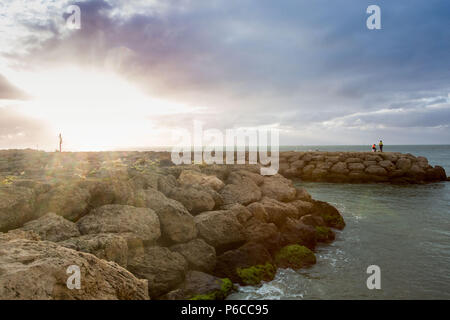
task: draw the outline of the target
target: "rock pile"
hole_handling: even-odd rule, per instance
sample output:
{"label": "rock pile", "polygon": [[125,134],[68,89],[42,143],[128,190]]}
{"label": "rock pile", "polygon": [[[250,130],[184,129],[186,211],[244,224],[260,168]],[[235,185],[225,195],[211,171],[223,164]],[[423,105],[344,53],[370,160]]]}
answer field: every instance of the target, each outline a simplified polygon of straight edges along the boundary
{"label": "rock pile", "polygon": [[[218,166],[191,165],[171,166],[165,160],[162,164],[154,153],[101,153],[48,155],[44,153],[9,151],[5,157],[12,160],[9,166],[0,166],[0,232],[0,299],[224,299],[233,289],[233,283],[253,284],[272,279],[278,267],[304,267],[316,262],[313,251],[317,242],[333,241],[335,235],[331,228],[342,229],[345,225],[343,218],[334,207],[326,203],[313,200],[306,190],[294,186],[292,182],[280,175],[262,177],[257,166],[242,165]],[[81,290],[66,287],[67,266],[78,265],[81,271]],[[28,169],[25,158],[33,165]]]}
{"label": "rock pile", "polygon": [[280,155],[280,173],[287,177],[298,178],[307,181],[348,182],[379,182],[402,183],[422,183],[443,181],[447,180],[446,172],[442,167],[438,166],[432,167],[425,157],[416,157],[410,154],[405,154],[393,152],[379,152],[375,153],[371,152],[282,152]]}

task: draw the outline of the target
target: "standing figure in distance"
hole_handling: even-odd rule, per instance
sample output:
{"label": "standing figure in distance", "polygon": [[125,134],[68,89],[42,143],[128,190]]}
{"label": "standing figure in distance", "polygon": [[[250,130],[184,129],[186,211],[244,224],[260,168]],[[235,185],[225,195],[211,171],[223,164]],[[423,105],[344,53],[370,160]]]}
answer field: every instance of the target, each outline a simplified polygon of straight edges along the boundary
{"label": "standing figure in distance", "polygon": [[379,143],[380,152],[383,152],[383,143],[381,139]]}
{"label": "standing figure in distance", "polygon": [[61,154],[62,150],[62,144],[63,142],[61,132],[59,135],[59,151]]}

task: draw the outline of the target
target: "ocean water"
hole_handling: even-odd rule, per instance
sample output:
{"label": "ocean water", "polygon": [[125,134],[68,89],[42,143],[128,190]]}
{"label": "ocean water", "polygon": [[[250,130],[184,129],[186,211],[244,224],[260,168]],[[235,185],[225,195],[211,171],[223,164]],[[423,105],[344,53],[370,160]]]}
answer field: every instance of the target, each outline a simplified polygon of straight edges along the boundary
{"label": "ocean water", "polygon": [[[238,292],[231,295],[228,299],[450,299],[450,182],[421,185],[400,186],[384,184],[351,184],[307,183],[297,182],[308,189],[314,198],[329,202],[335,205],[343,215],[347,225],[343,231],[337,231],[336,241],[329,245],[321,245],[316,249],[317,264],[310,268],[294,271],[289,269],[279,270],[275,279],[260,286],[241,287]],[[432,165],[442,165],[450,176],[450,146],[386,146],[386,151],[398,151],[427,157]],[[368,276],[366,272],[368,265],[378,265],[381,270],[381,290],[369,290],[365,284]],[[366,146],[337,146],[331,147],[318,146],[314,147],[296,147],[292,150],[356,151],[367,150]]]}

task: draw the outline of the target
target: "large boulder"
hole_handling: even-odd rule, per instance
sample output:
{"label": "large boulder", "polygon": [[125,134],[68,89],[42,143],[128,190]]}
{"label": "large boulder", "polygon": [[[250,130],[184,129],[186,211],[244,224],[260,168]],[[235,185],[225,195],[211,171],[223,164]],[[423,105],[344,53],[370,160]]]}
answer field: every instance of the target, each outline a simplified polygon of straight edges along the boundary
{"label": "large boulder", "polygon": [[299,211],[293,204],[281,202],[274,199],[264,197],[261,202],[261,203],[268,215],[268,222],[273,223],[279,227],[283,225],[288,217],[296,219],[300,218],[299,217]]}
{"label": "large boulder", "polygon": [[388,173],[386,169],[378,165],[373,165],[366,168],[365,171],[367,174],[374,175],[382,177],[382,176],[386,176],[387,174]]}
{"label": "large boulder", "polygon": [[170,194],[170,198],[178,201],[183,204],[186,209],[192,214],[197,214],[205,211],[209,211],[213,210],[216,205],[215,201],[211,194],[206,191],[200,189],[193,186],[182,187],[174,188]]}
{"label": "large boulder", "polygon": [[89,234],[78,237],[71,238],[57,243],[60,245],[74,250],[93,254],[99,258],[102,259],[115,262],[123,267],[127,268],[128,248],[127,239],[121,235],[109,233],[103,234]]}
{"label": "large boulder", "polygon": [[129,261],[128,268],[133,274],[140,278],[148,280],[148,284],[149,294],[151,298],[156,298],[172,290],[182,283],[185,277],[185,274],[188,269],[188,264],[183,256],[178,253],[170,251],[168,248],[155,246],[145,248],[145,254],[142,256],[136,257],[136,259]]}
{"label": "large boulder", "polygon": [[179,184],[182,186],[196,185],[200,185],[205,186],[211,188],[216,191],[218,191],[224,187],[224,183],[220,179],[215,176],[210,175],[206,175],[200,172],[191,170],[185,170],[181,172],[181,173],[178,179]]}
{"label": "large boulder", "polygon": [[[218,257],[214,274],[219,277],[224,278],[228,278],[235,282],[243,284],[248,284],[242,276],[245,272],[247,268],[254,268],[258,266],[264,266],[273,262],[272,257],[265,247],[261,244],[249,242],[237,249],[227,251]],[[244,270],[244,273],[240,272]]]}
{"label": "large boulder", "polygon": [[69,220],[74,221],[80,217],[87,213],[89,198],[90,200],[90,195],[89,191],[73,183],[66,183],[53,188],[48,192],[38,196],[36,208],[39,216],[49,212],[53,212]]}
{"label": "large boulder", "polygon": [[316,259],[314,254],[311,250],[306,247],[299,245],[290,245],[283,248],[277,253],[275,257],[275,261],[278,267],[283,268],[288,268],[297,269],[315,264],[316,263]]}
{"label": "large boulder", "polygon": [[280,230],[282,237],[282,245],[299,244],[307,247],[312,250],[315,246],[317,241],[316,236],[316,232],[313,226],[305,225],[305,224],[297,220],[292,219],[288,218],[286,222]]}
{"label": "large boulder", "polygon": [[157,215],[152,209],[146,208],[140,208],[124,205],[106,205],[93,210],[87,215],[80,219],[77,224],[81,234],[116,233],[127,234],[128,237],[142,240],[151,243],[155,242],[161,236],[160,223]]}
{"label": "large boulder", "polygon": [[330,170],[332,173],[341,174],[345,175],[348,174],[349,170],[347,168],[347,164],[343,162],[338,162],[332,166]]}
{"label": "large boulder", "polygon": [[34,213],[35,205],[35,195],[33,190],[25,187],[7,186],[0,186],[0,231],[3,232],[20,227],[28,221],[37,217]]}
{"label": "large boulder", "polygon": [[216,252],[214,248],[201,239],[194,239],[187,243],[182,244],[178,244],[170,247],[171,251],[180,253],[184,257],[188,263],[190,269],[209,273],[213,271],[216,263]]}
{"label": "large boulder", "polygon": [[[136,206],[142,206],[143,200],[139,197],[140,193],[134,184],[129,180],[127,175],[113,175],[102,178],[93,178],[79,184],[81,185],[79,186],[88,191],[90,195],[89,200],[89,207],[94,208],[100,207],[104,205],[111,204],[131,205]],[[59,214],[57,211],[53,210],[55,212]]]}
{"label": "large boulder", "polygon": [[163,297],[164,299],[173,300],[184,300],[188,299],[197,300],[222,300],[233,291],[233,283],[228,279],[222,279],[206,273],[197,271],[188,271],[184,282],[180,286]]}
{"label": "large boulder", "polygon": [[408,158],[401,158],[397,160],[396,165],[397,169],[404,171],[406,171],[410,169],[412,164],[411,160]]}
{"label": "large boulder", "polygon": [[[129,272],[115,263],[102,260],[93,255],[72,250],[47,241],[37,241],[18,239],[9,241],[0,241],[0,294],[0,299],[49,300],[71,299],[76,300],[99,300],[118,299],[125,300],[148,299],[148,286],[147,281],[138,279]],[[81,272],[81,289],[69,289],[67,283],[71,274],[66,272],[71,265],[79,268]]]}
{"label": "large boulder", "polygon": [[205,212],[195,217],[195,221],[200,237],[204,239],[209,244],[215,248],[218,253],[235,248],[241,245],[245,242],[245,235],[243,227],[239,222],[232,210],[221,210],[217,211]]}
{"label": "large boulder", "polygon": [[279,249],[282,242],[282,236],[275,224],[271,223],[255,223],[248,226],[245,230],[247,241],[262,244],[272,255]]}
{"label": "large boulder", "polygon": [[21,229],[25,231],[33,231],[40,236],[41,239],[55,242],[62,241],[74,237],[80,236],[80,233],[76,224],[54,213],[49,213],[37,219],[27,222]]}
{"label": "large boulder", "polygon": [[262,195],[261,191],[255,182],[250,178],[246,176],[241,176],[234,172],[230,174],[230,179],[232,183],[228,184],[224,187],[219,192],[223,199],[225,205],[237,203],[244,205],[247,205],[253,202],[259,201]]}
{"label": "large boulder", "polygon": [[325,202],[316,200],[312,202],[313,204],[312,214],[318,215],[322,217],[326,225],[330,227],[338,229],[342,229],[345,227],[345,223],[343,217],[335,207]]}
{"label": "large boulder", "polygon": [[274,199],[279,201],[288,202],[294,200],[296,196],[296,190],[291,180],[289,180],[278,174],[273,176],[264,177],[264,182],[260,188],[262,192],[263,196]]}
{"label": "large boulder", "polygon": [[162,235],[165,240],[175,243],[184,243],[196,238],[198,233],[195,225],[194,218],[181,203],[175,200],[167,198],[165,195],[158,191],[149,189],[145,191],[145,206],[154,210],[158,216],[161,226]]}

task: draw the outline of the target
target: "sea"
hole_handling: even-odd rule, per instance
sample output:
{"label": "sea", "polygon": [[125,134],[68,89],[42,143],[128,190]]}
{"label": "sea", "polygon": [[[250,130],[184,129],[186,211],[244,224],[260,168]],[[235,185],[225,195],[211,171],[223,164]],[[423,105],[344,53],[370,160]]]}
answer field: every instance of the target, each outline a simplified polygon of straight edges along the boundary
{"label": "sea", "polygon": [[[290,269],[279,269],[274,280],[258,286],[239,287],[228,299],[252,300],[257,299],[406,299],[450,299],[450,182],[445,182],[421,185],[358,184],[312,183],[297,181],[296,185],[305,187],[314,198],[328,202],[336,206],[342,214],[346,222],[345,230],[336,231],[336,240],[330,244],[318,246],[316,250],[317,263],[312,267],[295,271]],[[450,176],[450,145],[384,145],[384,151],[393,151],[428,157],[430,164],[443,166]],[[280,150],[290,150],[305,151],[311,150],[328,151],[370,151],[370,146],[283,146]],[[380,271],[381,289],[369,289],[367,285],[368,266],[377,265]]]}

